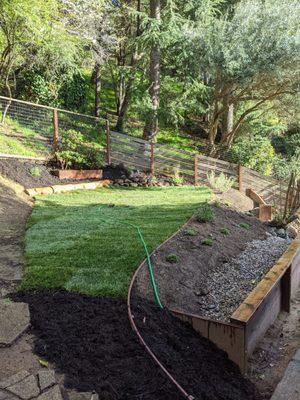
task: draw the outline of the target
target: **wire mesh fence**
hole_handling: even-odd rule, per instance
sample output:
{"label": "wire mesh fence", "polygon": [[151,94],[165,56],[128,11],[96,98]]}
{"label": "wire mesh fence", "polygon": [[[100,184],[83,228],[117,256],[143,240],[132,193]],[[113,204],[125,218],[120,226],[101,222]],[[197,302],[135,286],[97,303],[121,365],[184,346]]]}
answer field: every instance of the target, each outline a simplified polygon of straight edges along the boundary
{"label": "wire mesh fence", "polygon": [[272,204],[283,205],[287,184],[262,175],[245,167],[241,176],[241,168],[235,164],[201,155],[192,153],[156,143],[154,144],[139,138],[110,130],[108,120],[87,115],[40,105],[0,96],[0,153],[5,153],[35,156],[51,156],[54,150],[59,153],[63,152],[68,153],[76,152],[80,155],[84,154],[89,162],[103,163],[123,164],[125,167],[173,177],[182,177],[186,182],[198,184],[209,184],[209,174],[218,175],[222,174],[235,180],[238,188],[244,191],[250,187]]}
{"label": "wire mesh fence", "polygon": [[76,132],[81,141],[90,146],[97,144],[100,151],[104,149],[105,141],[105,119],[67,111],[0,96],[0,136],[1,153],[6,151],[10,154],[29,155],[41,155],[50,156],[54,150],[68,150],[67,146],[70,145],[68,138],[73,141],[75,132]]}

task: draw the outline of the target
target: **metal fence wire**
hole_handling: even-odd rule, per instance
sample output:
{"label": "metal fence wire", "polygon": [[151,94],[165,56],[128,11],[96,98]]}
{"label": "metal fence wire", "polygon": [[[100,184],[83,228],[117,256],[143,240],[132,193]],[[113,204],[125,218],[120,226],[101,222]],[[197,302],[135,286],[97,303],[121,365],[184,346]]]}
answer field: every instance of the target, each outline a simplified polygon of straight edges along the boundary
{"label": "metal fence wire", "polygon": [[[98,118],[91,116],[32,103],[0,96],[0,133],[9,138],[17,140],[33,146],[35,151],[39,154],[49,155],[53,152],[55,145],[63,149],[63,143],[70,133],[75,131],[81,134],[85,142],[104,144],[105,140],[105,122],[103,118]],[[57,128],[55,125],[55,117],[57,121]]]}
{"label": "metal fence wire", "polygon": [[66,143],[78,138],[88,146],[96,146],[96,151],[106,156],[106,164],[122,164],[126,167],[143,171],[149,171],[152,175],[161,174],[172,177],[181,176],[185,181],[197,184],[208,184],[208,175],[213,172],[217,175],[223,174],[236,180],[239,190],[244,192],[248,188],[252,188],[268,202],[283,208],[287,183],[268,177],[260,175],[259,173],[232,163],[198,154],[192,153],[156,143],[151,143],[143,139],[110,130],[108,118],[98,118],[87,115],[0,96],[0,133],[10,138],[29,144],[41,155],[52,155],[54,150],[64,150]]}

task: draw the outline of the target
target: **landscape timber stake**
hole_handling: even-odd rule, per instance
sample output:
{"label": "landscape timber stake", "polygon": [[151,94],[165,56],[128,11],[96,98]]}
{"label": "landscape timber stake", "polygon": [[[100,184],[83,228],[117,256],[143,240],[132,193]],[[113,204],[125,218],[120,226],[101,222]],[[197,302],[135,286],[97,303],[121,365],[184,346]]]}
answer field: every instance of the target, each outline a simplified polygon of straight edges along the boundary
{"label": "landscape timber stake", "polygon": [[198,167],[199,165],[199,158],[198,154],[195,154],[194,161],[194,185],[197,186],[199,185]]}
{"label": "landscape timber stake", "polygon": [[110,155],[111,151],[110,147],[110,126],[108,118],[106,121],[106,164],[109,165],[110,165],[111,161],[111,157]]}
{"label": "landscape timber stake", "polygon": [[244,170],[243,166],[239,165],[238,166],[238,183],[239,191],[243,192],[243,178]]}
{"label": "landscape timber stake", "polygon": [[152,178],[154,175],[155,177],[155,169],[154,152],[154,144],[155,143],[151,142],[150,147],[150,170]]}
{"label": "landscape timber stake", "polygon": [[53,149],[55,153],[58,150],[59,146],[59,135],[58,118],[58,111],[59,110],[55,109],[53,111],[53,126],[54,130],[53,137]]}

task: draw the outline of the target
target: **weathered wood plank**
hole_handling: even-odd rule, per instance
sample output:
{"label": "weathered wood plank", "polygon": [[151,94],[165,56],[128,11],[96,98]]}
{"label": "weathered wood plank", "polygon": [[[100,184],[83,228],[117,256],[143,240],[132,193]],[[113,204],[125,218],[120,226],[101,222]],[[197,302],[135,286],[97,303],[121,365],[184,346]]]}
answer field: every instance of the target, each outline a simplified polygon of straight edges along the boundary
{"label": "weathered wood plank", "polygon": [[[278,261],[270,270],[259,283],[240,306],[233,314],[230,319],[234,322],[243,323],[247,323],[251,318],[256,310],[260,305],[271,290],[275,286],[292,263],[300,251],[300,238],[296,238],[292,243],[287,250]],[[297,266],[300,268],[300,265]]]}

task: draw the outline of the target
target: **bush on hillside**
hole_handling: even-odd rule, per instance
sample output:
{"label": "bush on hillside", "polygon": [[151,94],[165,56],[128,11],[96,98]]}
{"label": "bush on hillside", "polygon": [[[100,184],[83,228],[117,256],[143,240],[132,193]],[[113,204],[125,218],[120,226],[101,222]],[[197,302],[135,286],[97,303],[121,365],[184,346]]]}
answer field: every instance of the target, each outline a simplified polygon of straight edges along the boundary
{"label": "bush on hillside", "polygon": [[103,157],[101,145],[95,142],[90,141],[86,141],[83,134],[77,131],[73,130],[68,130],[63,136],[60,150],[56,152],[56,158],[59,164],[62,169],[72,168],[79,169],[96,169],[100,168],[103,164]]}
{"label": "bush on hillside", "polygon": [[270,140],[266,137],[254,135],[254,136],[241,137],[237,138],[228,154],[228,157],[230,161],[244,166],[255,170],[267,176],[271,175],[273,168],[273,164],[276,156],[274,148]]}

